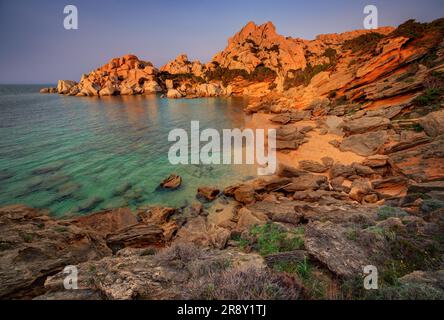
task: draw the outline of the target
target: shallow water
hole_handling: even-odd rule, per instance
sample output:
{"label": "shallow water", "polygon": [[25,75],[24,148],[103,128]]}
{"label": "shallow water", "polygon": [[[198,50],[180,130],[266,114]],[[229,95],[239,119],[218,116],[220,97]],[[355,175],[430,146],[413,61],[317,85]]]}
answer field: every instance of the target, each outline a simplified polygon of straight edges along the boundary
{"label": "shallow water", "polygon": [[[0,86],[0,205],[21,203],[34,207],[49,209],[56,216],[71,213],[85,214],[102,209],[128,206],[132,208],[157,204],[175,206],[182,206],[194,201],[197,187],[205,185],[213,185],[221,188],[255,175],[255,167],[244,165],[171,165],[168,160],[168,151],[172,143],[167,140],[169,131],[174,128],[182,128],[189,132],[190,121],[199,119],[201,129],[208,128],[223,129],[243,127],[245,121],[242,109],[246,101],[240,98],[181,99],[177,100],[164,99],[154,96],[142,96],[90,98],[38,94],[38,90],[43,86]],[[157,190],[158,184],[172,172],[182,175],[183,183],[180,189],[173,191]]]}

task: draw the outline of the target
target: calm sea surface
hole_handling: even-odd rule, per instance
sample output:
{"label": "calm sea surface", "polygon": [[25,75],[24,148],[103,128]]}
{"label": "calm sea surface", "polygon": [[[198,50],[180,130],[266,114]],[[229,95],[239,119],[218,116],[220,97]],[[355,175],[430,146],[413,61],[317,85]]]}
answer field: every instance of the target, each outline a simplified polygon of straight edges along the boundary
{"label": "calm sea surface", "polygon": [[[194,201],[197,187],[205,185],[224,187],[252,176],[256,171],[253,166],[227,165],[171,165],[168,160],[168,151],[172,143],[167,140],[170,129],[182,128],[189,132],[191,120],[199,120],[201,129],[210,128],[218,129],[243,128],[245,119],[242,110],[246,102],[239,98],[182,99],[178,100],[162,99],[155,96],[142,96],[91,98],[39,94],[38,90],[43,86],[2,86],[0,88],[0,205],[20,203],[39,208],[47,208],[56,216],[72,213],[85,214],[102,209],[128,206],[134,208],[146,205],[160,205],[183,206]],[[182,175],[183,181],[182,187],[175,191],[159,191],[157,185],[172,172]]]}

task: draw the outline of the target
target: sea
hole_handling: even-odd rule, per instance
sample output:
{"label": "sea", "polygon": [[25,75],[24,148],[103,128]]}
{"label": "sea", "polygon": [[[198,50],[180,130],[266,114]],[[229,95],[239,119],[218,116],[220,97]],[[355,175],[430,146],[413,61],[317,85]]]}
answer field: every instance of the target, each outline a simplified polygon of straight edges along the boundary
{"label": "sea", "polygon": [[[40,94],[39,90],[50,85],[0,85],[0,205],[22,204],[36,208],[48,209],[51,215],[59,217],[70,215],[84,215],[106,209],[125,207],[133,209],[156,205],[180,207],[186,206],[196,201],[197,188],[201,186],[213,186],[221,189],[232,184],[250,179],[257,173],[253,165],[206,165],[202,164],[172,165],[168,158],[168,151],[175,142],[167,141],[170,130],[181,128],[189,132],[191,121],[199,121],[200,129],[211,128],[219,130],[235,128],[244,128],[247,116],[241,111],[247,102],[244,98],[165,99],[159,96],[72,97],[55,94]],[[159,183],[173,173],[182,176],[182,184],[179,189],[170,191],[159,188]]]}

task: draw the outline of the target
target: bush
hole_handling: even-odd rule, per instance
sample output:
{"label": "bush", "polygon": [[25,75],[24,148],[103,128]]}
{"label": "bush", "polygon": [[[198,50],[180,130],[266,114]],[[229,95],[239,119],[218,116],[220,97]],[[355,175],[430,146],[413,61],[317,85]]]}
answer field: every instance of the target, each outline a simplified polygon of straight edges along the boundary
{"label": "bush", "polygon": [[181,261],[186,264],[192,261],[201,259],[207,256],[206,252],[200,248],[194,246],[196,245],[183,243],[181,244],[178,243],[163,249],[156,253],[154,257],[155,261],[161,264],[168,264],[174,261]]}
{"label": "bush", "polygon": [[398,218],[407,216],[408,214],[404,211],[398,208],[387,206],[381,206],[378,210],[377,215],[378,213],[378,220],[385,220],[391,217],[398,217]]}
{"label": "bush", "polygon": [[384,36],[378,33],[373,32],[364,34],[352,39],[345,41],[342,47],[343,50],[350,50],[354,53],[362,52],[369,53],[373,53],[375,50],[380,40],[384,38]]}
{"label": "bush", "polygon": [[407,21],[398,26],[390,35],[392,37],[405,37],[409,38],[414,39],[421,37],[426,31],[426,24],[424,24],[417,22],[413,19],[411,19]]}
{"label": "bush", "polygon": [[273,81],[277,77],[276,72],[263,65],[258,65],[252,73],[248,75],[248,80],[263,82],[264,81]]}
{"label": "bush", "polygon": [[439,200],[435,199],[427,199],[423,201],[421,205],[421,211],[424,213],[430,213],[434,211],[439,209],[444,208],[444,201]]}
{"label": "bush", "polygon": [[413,100],[413,104],[416,106],[421,107],[433,105],[439,103],[442,99],[443,94],[444,96],[444,89],[442,88],[437,89],[435,88],[431,88],[433,89],[428,89],[424,91],[421,95],[417,97]]}
{"label": "bush", "polygon": [[331,65],[336,64],[337,60],[337,53],[335,49],[331,48],[327,48],[324,53],[323,56],[329,58],[329,61]]}
{"label": "bush", "polygon": [[272,70],[268,68],[261,64],[256,67],[254,71],[249,74],[246,70],[240,69],[233,69],[223,68],[219,66],[212,70],[206,72],[205,76],[208,81],[221,81],[223,84],[225,86],[234,81],[238,76],[246,80],[255,81],[267,81],[265,80],[273,81],[276,77],[276,73]]}
{"label": "bush", "polygon": [[299,298],[301,289],[295,280],[287,276],[277,274],[267,269],[251,267],[247,269],[232,269],[222,272],[212,273],[207,276],[192,280],[185,288],[187,299],[212,300],[293,300]]}
{"label": "bush", "polygon": [[274,51],[275,52],[279,53],[280,46],[277,44],[274,45],[270,48],[265,48],[265,51],[270,52]]}
{"label": "bush", "polygon": [[299,249],[303,247],[302,229],[296,229],[293,234],[287,234],[282,228],[275,224],[265,224],[265,225],[253,227],[250,231],[250,235],[254,238],[256,242],[254,246],[256,250],[258,250],[261,255],[266,255],[280,252],[291,251]]}
{"label": "bush", "polygon": [[335,91],[331,91],[328,95],[329,100],[330,99],[332,99],[336,98],[337,94],[337,92]]}
{"label": "bush", "polygon": [[409,38],[414,40],[424,36],[425,35],[434,33],[438,35],[444,33],[444,18],[440,18],[429,23],[421,23],[417,22],[413,19],[408,20],[400,25],[388,36],[393,37],[400,37],[400,36]]}
{"label": "bush", "polygon": [[329,285],[330,279],[319,271],[316,267],[311,265],[306,258],[302,261],[296,262],[278,262],[273,265],[273,269],[279,272],[283,272],[291,274],[295,274],[300,279],[303,284],[304,288],[304,298],[311,299],[325,299],[326,297]]}
{"label": "bush", "polygon": [[397,286],[387,286],[375,291],[369,291],[366,298],[370,300],[435,300],[444,300],[444,292],[437,289],[431,286],[423,284],[404,284]]}
{"label": "bush", "polygon": [[187,80],[189,80],[196,83],[205,83],[205,80],[201,77],[195,76],[194,74],[190,73],[175,74],[171,74],[167,72],[160,72],[158,76],[162,81],[169,80],[180,82]]}
{"label": "bush", "polygon": [[444,292],[437,289],[431,286],[423,284],[403,284],[391,285],[383,284],[378,290],[365,290],[363,286],[363,279],[358,277],[356,278],[347,280],[342,283],[341,288],[342,299],[359,300],[440,300],[444,299]]}
{"label": "bush", "polygon": [[302,85],[307,86],[311,81],[313,77],[321,72],[329,70],[333,66],[329,62],[328,64],[324,64],[313,66],[309,63],[303,71],[302,69],[296,70],[291,70],[288,72],[292,72],[294,76],[291,78],[287,76],[284,82],[284,89],[287,90],[293,87],[296,87]]}

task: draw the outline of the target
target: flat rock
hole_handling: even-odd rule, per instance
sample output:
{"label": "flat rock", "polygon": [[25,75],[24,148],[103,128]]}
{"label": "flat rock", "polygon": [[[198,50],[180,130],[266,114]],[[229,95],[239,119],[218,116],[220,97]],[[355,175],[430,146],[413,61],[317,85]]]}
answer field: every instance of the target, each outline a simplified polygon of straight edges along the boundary
{"label": "flat rock", "polygon": [[350,135],[354,134],[367,133],[371,131],[380,130],[384,130],[389,127],[391,122],[388,118],[382,117],[365,117],[354,120],[347,121],[344,126],[344,130]]}
{"label": "flat rock", "polygon": [[387,133],[384,131],[378,131],[372,132],[352,135],[344,139],[340,145],[339,149],[342,151],[350,151],[355,153],[359,155],[368,157],[377,153],[381,150],[387,139]]}
{"label": "flat rock", "polygon": [[126,247],[135,248],[158,247],[164,245],[163,230],[158,226],[154,224],[148,223],[139,223],[124,228],[117,231],[116,233],[110,234],[107,236],[106,241],[107,245],[115,252],[122,249]]}
{"label": "flat rock", "polygon": [[419,120],[419,123],[424,130],[427,134],[428,135],[432,137],[436,137],[442,134],[444,134],[444,110],[439,110],[441,111],[432,112],[423,117]]}
{"label": "flat rock", "polygon": [[296,225],[301,221],[302,213],[295,212],[295,207],[299,202],[286,200],[277,202],[271,201],[262,201],[246,206],[251,211],[253,215],[258,216],[264,215],[268,217],[271,221],[277,222],[288,223]]}
{"label": "flat rock", "polygon": [[295,178],[292,178],[292,183],[282,189],[287,192],[292,192],[308,190],[315,190],[319,189],[323,185],[327,183],[328,181],[327,177],[320,175],[309,174],[305,174]]}
{"label": "flat rock", "polygon": [[304,241],[305,247],[309,255],[323,264],[331,271],[339,277],[348,278],[353,278],[362,276],[364,267],[368,265],[375,265],[374,256],[379,253],[377,245],[374,243],[371,247],[362,245],[355,241],[348,239],[346,235],[346,229],[340,225],[329,222],[324,222],[316,221],[308,224],[305,228]]}
{"label": "flat rock", "polygon": [[299,168],[303,170],[315,173],[323,173],[327,171],[329,169],[326,166],[316,161],[310,160],[301,160],[303,161],[299,161]]}

